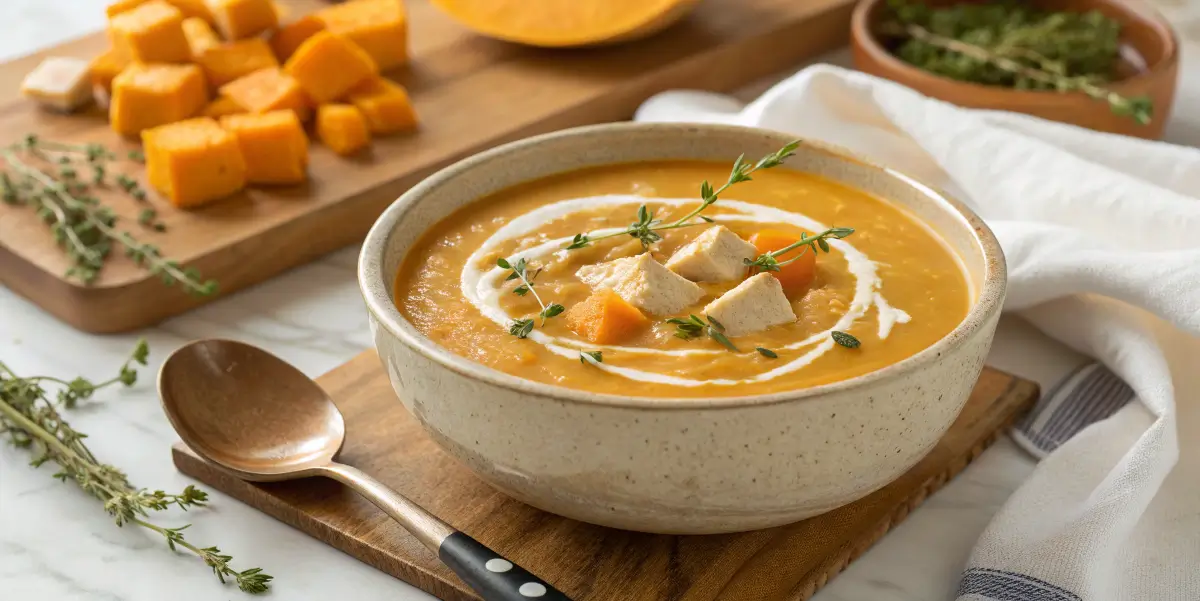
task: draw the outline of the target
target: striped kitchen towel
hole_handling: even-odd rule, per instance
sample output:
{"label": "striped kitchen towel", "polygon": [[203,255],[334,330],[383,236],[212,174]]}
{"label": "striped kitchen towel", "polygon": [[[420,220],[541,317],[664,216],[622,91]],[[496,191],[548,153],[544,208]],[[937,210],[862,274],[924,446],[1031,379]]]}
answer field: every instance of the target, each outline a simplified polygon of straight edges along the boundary
{"label": "striped kitchen towel", "polygon": [[1039,459],[1043,458],[1088,425],[1109,417],[1134,398],[1134,391],[1122,380],[1111,371],[1099,363],[1089,363],[1077,369],[1054,386],[1014,428],[1012,434],[1015,441],[1027,451]]}

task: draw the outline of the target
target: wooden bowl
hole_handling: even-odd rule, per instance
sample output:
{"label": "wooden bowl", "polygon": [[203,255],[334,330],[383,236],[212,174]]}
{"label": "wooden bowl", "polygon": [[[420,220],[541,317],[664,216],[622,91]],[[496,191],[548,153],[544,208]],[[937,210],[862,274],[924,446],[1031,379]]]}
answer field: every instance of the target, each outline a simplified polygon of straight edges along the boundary
{"label": "wooden bowl", "polygon": [[[851,24],[852,49],[855,67],[864,72],[901,83],[928,96],[970,108],[1013,111],[1102,131],[1151,139],[1161,139],[1176,89],[1178,74],[1178,45],[1174,32],[1166,21],[1149,7],[1133,0],[1033,0],[1032,4],[1054,10],[1088,11],[1094,9],[1119,22],[1122,26],[1121,41],[1125,49],[1139,55],[1145,66],[1132,76],[1107,85],[1108,89],[1128,97],[1144,95],[1152,99],[1154,110],[1152,122],[1143,126],[1129,117],[1114,114],[1106,103],[1092,99],[1081,93],[1061,93],[1050,91],[1027,91],[963,82],[925,72],[901,60],[881,44],[874,30],[883,17],[886,0],[863,0],[855,7]],[[926,0],[930,5],[941,6],[958,3],[953,0]]]}

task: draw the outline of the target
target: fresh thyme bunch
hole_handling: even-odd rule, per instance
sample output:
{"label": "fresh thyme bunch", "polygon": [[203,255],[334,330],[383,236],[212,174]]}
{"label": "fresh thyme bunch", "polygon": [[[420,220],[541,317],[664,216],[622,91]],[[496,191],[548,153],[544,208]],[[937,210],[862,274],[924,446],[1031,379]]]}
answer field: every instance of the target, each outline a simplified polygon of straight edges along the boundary
{"label": "fresh thyme bunch", "polygon": [[901,59],[925,71],[962,81],[1020,89],[1083,93],[1094,99],[1108,103],[1114,113],[1148,124],[1152,120],[1153,105],[1148,97],[1127,98],[1102,87],[1118,77],[1120,24],[1097,11],[1081,12],[1039,10],[1021,2],[1007,0],[979,3],[964,3],[936,8],[908,0],[888,0],[889,17],[879,28],[880,33],[892,38],[892,50]]}
{"label": "fresh thyme bunch", "polygon": [[[8,165],[8,171],[0,171],[0,203],[30,207],[38,213],[72,263],[65,276],[87,283],[93,282],[99,274],[114,247],[122,249],[137,265],[160,277],[166,285],[178,284],[192,293],[203,296],[217,293],[217,282],[203,279],[198,272],[163,256],[157,246],[141,241],[131,232],[118,227],[115,213],[89,193],[92,188],[114,185],[139,202],[146,202],[146,193],[134,179],[122,174],[110,179],[108,169],[116,155],[100,144],[75,145],[43,140],[30,133],[21,142],[0,148],[0,158]],[[145,228],[160,232],[166,229],[153,208],[145,207],[139,212],[138,223]],[[129,161],[142,162],[145,158],[137,151],[128,154]],[[55,167],[56,172],[39,167],[38,162]],[[90,172],[90,178],[86,180],[80,169]]]}
{"label": "fresh thyme bunch", "polygon": [[86,435],[72,428],[63,418],[49,396],[47,385],[56,388],[57,404],[70,409],[99,390],[119,383],[125,386],[132,386],[137,380],[137,365],[145,365],[149,351],[146,341],[140,341],[114,378],[99,383],[79,377],[69,381],[47,376],[21,377],[0,361],[0,435],[7,435],[10,443],[17,447],[31,450],[33,457],[30,464],[36,468],[48,462],[54,462],[60,469],[52,476],[64,482],[72,481],[84,491],[101,501],[118,526],[134,524],[162,535],[171,551],[181,547],[196,555],[208,565],[221,582],[234,581],[241,590],[250,593],[265,593],[272,577],[255,568],[238,572],[229,566],[233,557],[221,553],[217,547],[198,547],[186,540],[182,532],[189,526],[167,528],[148,521],[150,511],[162,511],[174,505],[184,510],[206,505],[207,493],[190,485],[177,494],[135,488],[124,473],[110,465],[100,463],[84,443]]}

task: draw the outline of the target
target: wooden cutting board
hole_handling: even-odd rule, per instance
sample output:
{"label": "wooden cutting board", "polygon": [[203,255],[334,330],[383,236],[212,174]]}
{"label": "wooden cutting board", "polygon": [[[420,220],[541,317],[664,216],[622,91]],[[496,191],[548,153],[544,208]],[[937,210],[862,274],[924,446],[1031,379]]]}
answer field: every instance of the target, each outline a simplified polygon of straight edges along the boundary
{"label": "wooden cutting board", "polygon": [[[408,0],[412,66],[388,75],[408,86],[423,125],[418,133],[376,140],[371,156],[351,161],[313,144],[309,182],[306,186],[254,189],[193,213],[174,210],[158,199],[151,199],[170,231],[164,234],[144,232],[133,222],[141,207],[118,193],[100,194],[136,233],[161,248],[164,254],[196,268],[219,283],[222,293],[232,292],[361,239],[383,208],[423,177],[459,159],[504,142],[567,127],[629,118],[640,101],[659,91],[676,88],[728,90],[782,70],[847,42],[851,0],[704,0],[686,20],[647,40],[608,48],[580,50],[536,50],[472,35],[422,0]],[[71,325],[90,332],[118,332],[151,324],[211,300],[167,288],[122,256],[111,258],[100,279],[90,288],[64,278],[67,262],[32,211],[0,206],[0,281]],[[65,141],[102,143],[124,151],[135,146],[111,133],[102,114],[60,116],[41,111],[18,95],[20,80],[46,55],[93,57],[107,44],[103,32],[0,66],[0,143],[18,142],[27,132]],[[324,4],[317,0],[284,1],[294,16]]]}
{"label": "wooden cutting board", "polygon": [[[986,367],[961,415],[933,451],[897,481],[855,503],[796,524],[749,533],[705,536],[676,536],[641,534],[584,524],[533,509],[495,491],[437,448],[396,398],[375,352],[369,351],[319,379],[346,417],[347,440],[339,460],[367,471],[463,531],[545,579],[577,601],[775,601],[807,599],[981,453],[1038,395],[1037,384]],[[479,601],[478,597],[411,536],[370,503],[336,482],[323,479],[266,484],[247,484],[200,460],[179,444],[172,450],[177,469],[385,572],[447,601]]]}

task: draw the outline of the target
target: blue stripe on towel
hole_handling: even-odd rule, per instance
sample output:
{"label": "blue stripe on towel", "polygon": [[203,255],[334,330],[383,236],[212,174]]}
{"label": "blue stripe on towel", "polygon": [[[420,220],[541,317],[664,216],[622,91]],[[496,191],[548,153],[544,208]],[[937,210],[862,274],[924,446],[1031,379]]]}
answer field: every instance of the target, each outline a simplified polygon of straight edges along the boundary
{"label": "blue stripe on towel", "polygon": [[995,601],[1080,601],[1080,597],[1076,594],[1033,577],[1016,573],[982,568],[970,568],[964,572],[956,597],[960,599],[969,594]]}
{"label": "blue stripe on towel", "polygon": [[1027,450],[1040,458],[1051,452],[1088,425],[1109,417],[1134,398],[1135,394],[1131,388],[1112,372],[1100,364],[1094,363],[1084,366],[1071,373],[1038,402],[1034,409],[1014,427],[1013,436]]}

